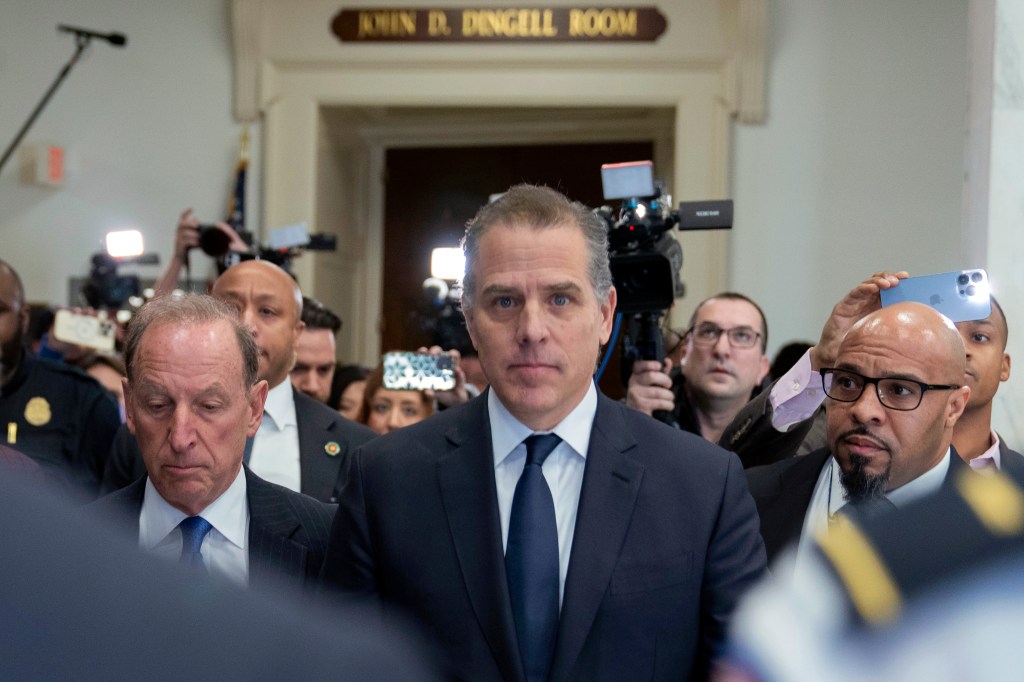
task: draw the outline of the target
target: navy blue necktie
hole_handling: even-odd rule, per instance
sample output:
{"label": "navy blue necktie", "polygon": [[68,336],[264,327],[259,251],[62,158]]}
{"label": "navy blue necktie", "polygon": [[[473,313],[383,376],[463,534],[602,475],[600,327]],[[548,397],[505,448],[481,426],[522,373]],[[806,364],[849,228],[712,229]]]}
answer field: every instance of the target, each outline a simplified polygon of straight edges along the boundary
{"label": "navy blue necktie", "polygon": [[180,557],[181,562],[197,570],[205,571],[205,567],[200,550],[203,540],[212,528],[211,524],[200,516],[194,516],[184,519],[179,525],[182,536],[182,549]]}
{"label": "navy blue necktie", "polygon": [[524,440],[527,450],[526,464],[515,489],[511,511],[505,557],[508,583],[521,656],[528,682],[539,682],[547,679],[554,652],[559,620],[559,551],[553,498],[542,471],[543,462],[562,440],[555,434],[535,434]]}

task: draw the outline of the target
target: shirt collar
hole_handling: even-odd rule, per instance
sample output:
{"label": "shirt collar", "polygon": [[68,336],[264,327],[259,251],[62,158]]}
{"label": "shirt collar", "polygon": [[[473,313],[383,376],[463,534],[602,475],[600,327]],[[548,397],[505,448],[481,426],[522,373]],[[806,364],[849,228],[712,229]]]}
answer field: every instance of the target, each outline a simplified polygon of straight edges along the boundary
{"label": "shirt collar", "polygon": [[[231,485],[216,499],[199,513],[218,532],[233,544],[245,550],[247,544],[247,533],[249,518],[247,499],[247,487],[243,468],[239,467],[239,471]],[[140,544],[145,549],[152,549],[162,542],[187,516],[164,499],[156,489],[151,480],[147,478],[140,518]]]}
{"label": "shirt collar", "polygon": [[280,431],[289,426],[297,426],[296,414],[293,389],[291,382],[286,379],[268,392],[264,408],[264,420],[261,427],[265,424]]}
{"label": "shirt collar", "polygon": [[[502,403],[492,387],[488,392],[488,409],[492,438],[492,451],[494,459],[494,466],[498,467],[533,431],[515,418]],[[559,423],[550,432],[556,434],[580,456],[586,458],[593,423],[597,407],[597,393],[593,382],[590,382],[586,393],[578,405]]]}
{"label": "shirt collar", "polygon": [[989,448],[978,456],[968,461],[972,469],[984,469],[988,467],[988,461],[997,469],[1001,469],[1000,440],[997,434],[993,431],[991,431]]}

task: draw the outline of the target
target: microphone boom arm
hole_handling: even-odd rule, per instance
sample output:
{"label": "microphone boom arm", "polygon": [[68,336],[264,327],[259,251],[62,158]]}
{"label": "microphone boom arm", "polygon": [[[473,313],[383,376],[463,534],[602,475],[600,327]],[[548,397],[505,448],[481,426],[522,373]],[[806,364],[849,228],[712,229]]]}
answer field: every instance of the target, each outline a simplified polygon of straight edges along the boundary
{"label": "microphone boom arm", "polygon": [[[76,48],[75,52],[46,92],[18,133],[0,158],[0,172],[23,138],[75,64],[78,60],[81,54],[89,44],[94,35],[87,32],[71,31],[75,36]],[[68,27],[61,27],[61,30],[67,30]]]}

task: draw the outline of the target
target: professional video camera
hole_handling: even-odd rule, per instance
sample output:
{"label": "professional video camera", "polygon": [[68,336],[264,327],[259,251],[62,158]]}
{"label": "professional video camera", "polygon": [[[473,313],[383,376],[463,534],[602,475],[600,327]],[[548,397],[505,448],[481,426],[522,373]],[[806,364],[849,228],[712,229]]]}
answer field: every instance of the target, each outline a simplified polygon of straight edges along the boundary
{"label": "professional video camera", "polygon": [[270,229],[268,245],[256,244],[252,232],[240,232],[239,235],[250,248],[245,252],[229,251],[231,237],[216,225],[210,224],[199,225],[199,248],[207,255],[215,259],[219,274],[239,261],[257,259],[269,261],[290,272],[291,259],[306,251],[335,251],[337,247],[335,234],[309,234],[305,222],[294,225]]}
{"label": "professional video camera", "polygon": [[[604,205],[594,211],[606,223],[609,239],[610,268],[617,293],[617,311],[625,317],[626,331],[623,336],[623,382],[627,381],[634,361],[640,359],[664,360],[665,352],[659,321],[662,315],[685,290],[680,275],[683,259],[682,247],[669,233],[672,229],[687,230],[730,229],[732,223],[733,207],[732,200],[683,202],[673,211],[671,195],[665,193],[663,183],[654,179],[652,161],[633,162],[601,165],[603,193],[605,200],[624,200],[618,211]],[[665,420],[665,415],[655,415]]]}

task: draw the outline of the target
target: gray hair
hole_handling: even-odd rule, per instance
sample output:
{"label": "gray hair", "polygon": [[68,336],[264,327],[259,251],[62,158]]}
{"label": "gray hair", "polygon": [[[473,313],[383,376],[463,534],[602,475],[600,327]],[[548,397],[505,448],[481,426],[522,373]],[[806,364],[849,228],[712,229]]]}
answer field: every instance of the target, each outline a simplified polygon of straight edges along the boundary
{"label": "gray hair", "polygon": [[463,281],[462,306],[465,311],[472,307],[476,284],[476,270],[482,237],[494,226],[526,226],[536,230],[569,226],[580,227],[586,243],[588,255],[588,276],[595,295],[599,302],[607,302],[612,284],[609,262],[607,229],[603,221],[587,207],[548,187],[522,184],[513,187],[495,201],[482,207],[473,219],[468,222],[462,244],[466,263]]}
{"label": "gray hair", "polygon": [[167,325],[182,326],[195,326],[225,321],[233,329],[243,361],[243,379],[245,387],[250,388],[258,382],[259,350],[252,334],[238,319],[235,308],[209,295],[191,294],[162,296],[147,303],[136,313],[128,324],[124,355],[127,379],[132,382],[138,350],[145,332],[151,327]]}

